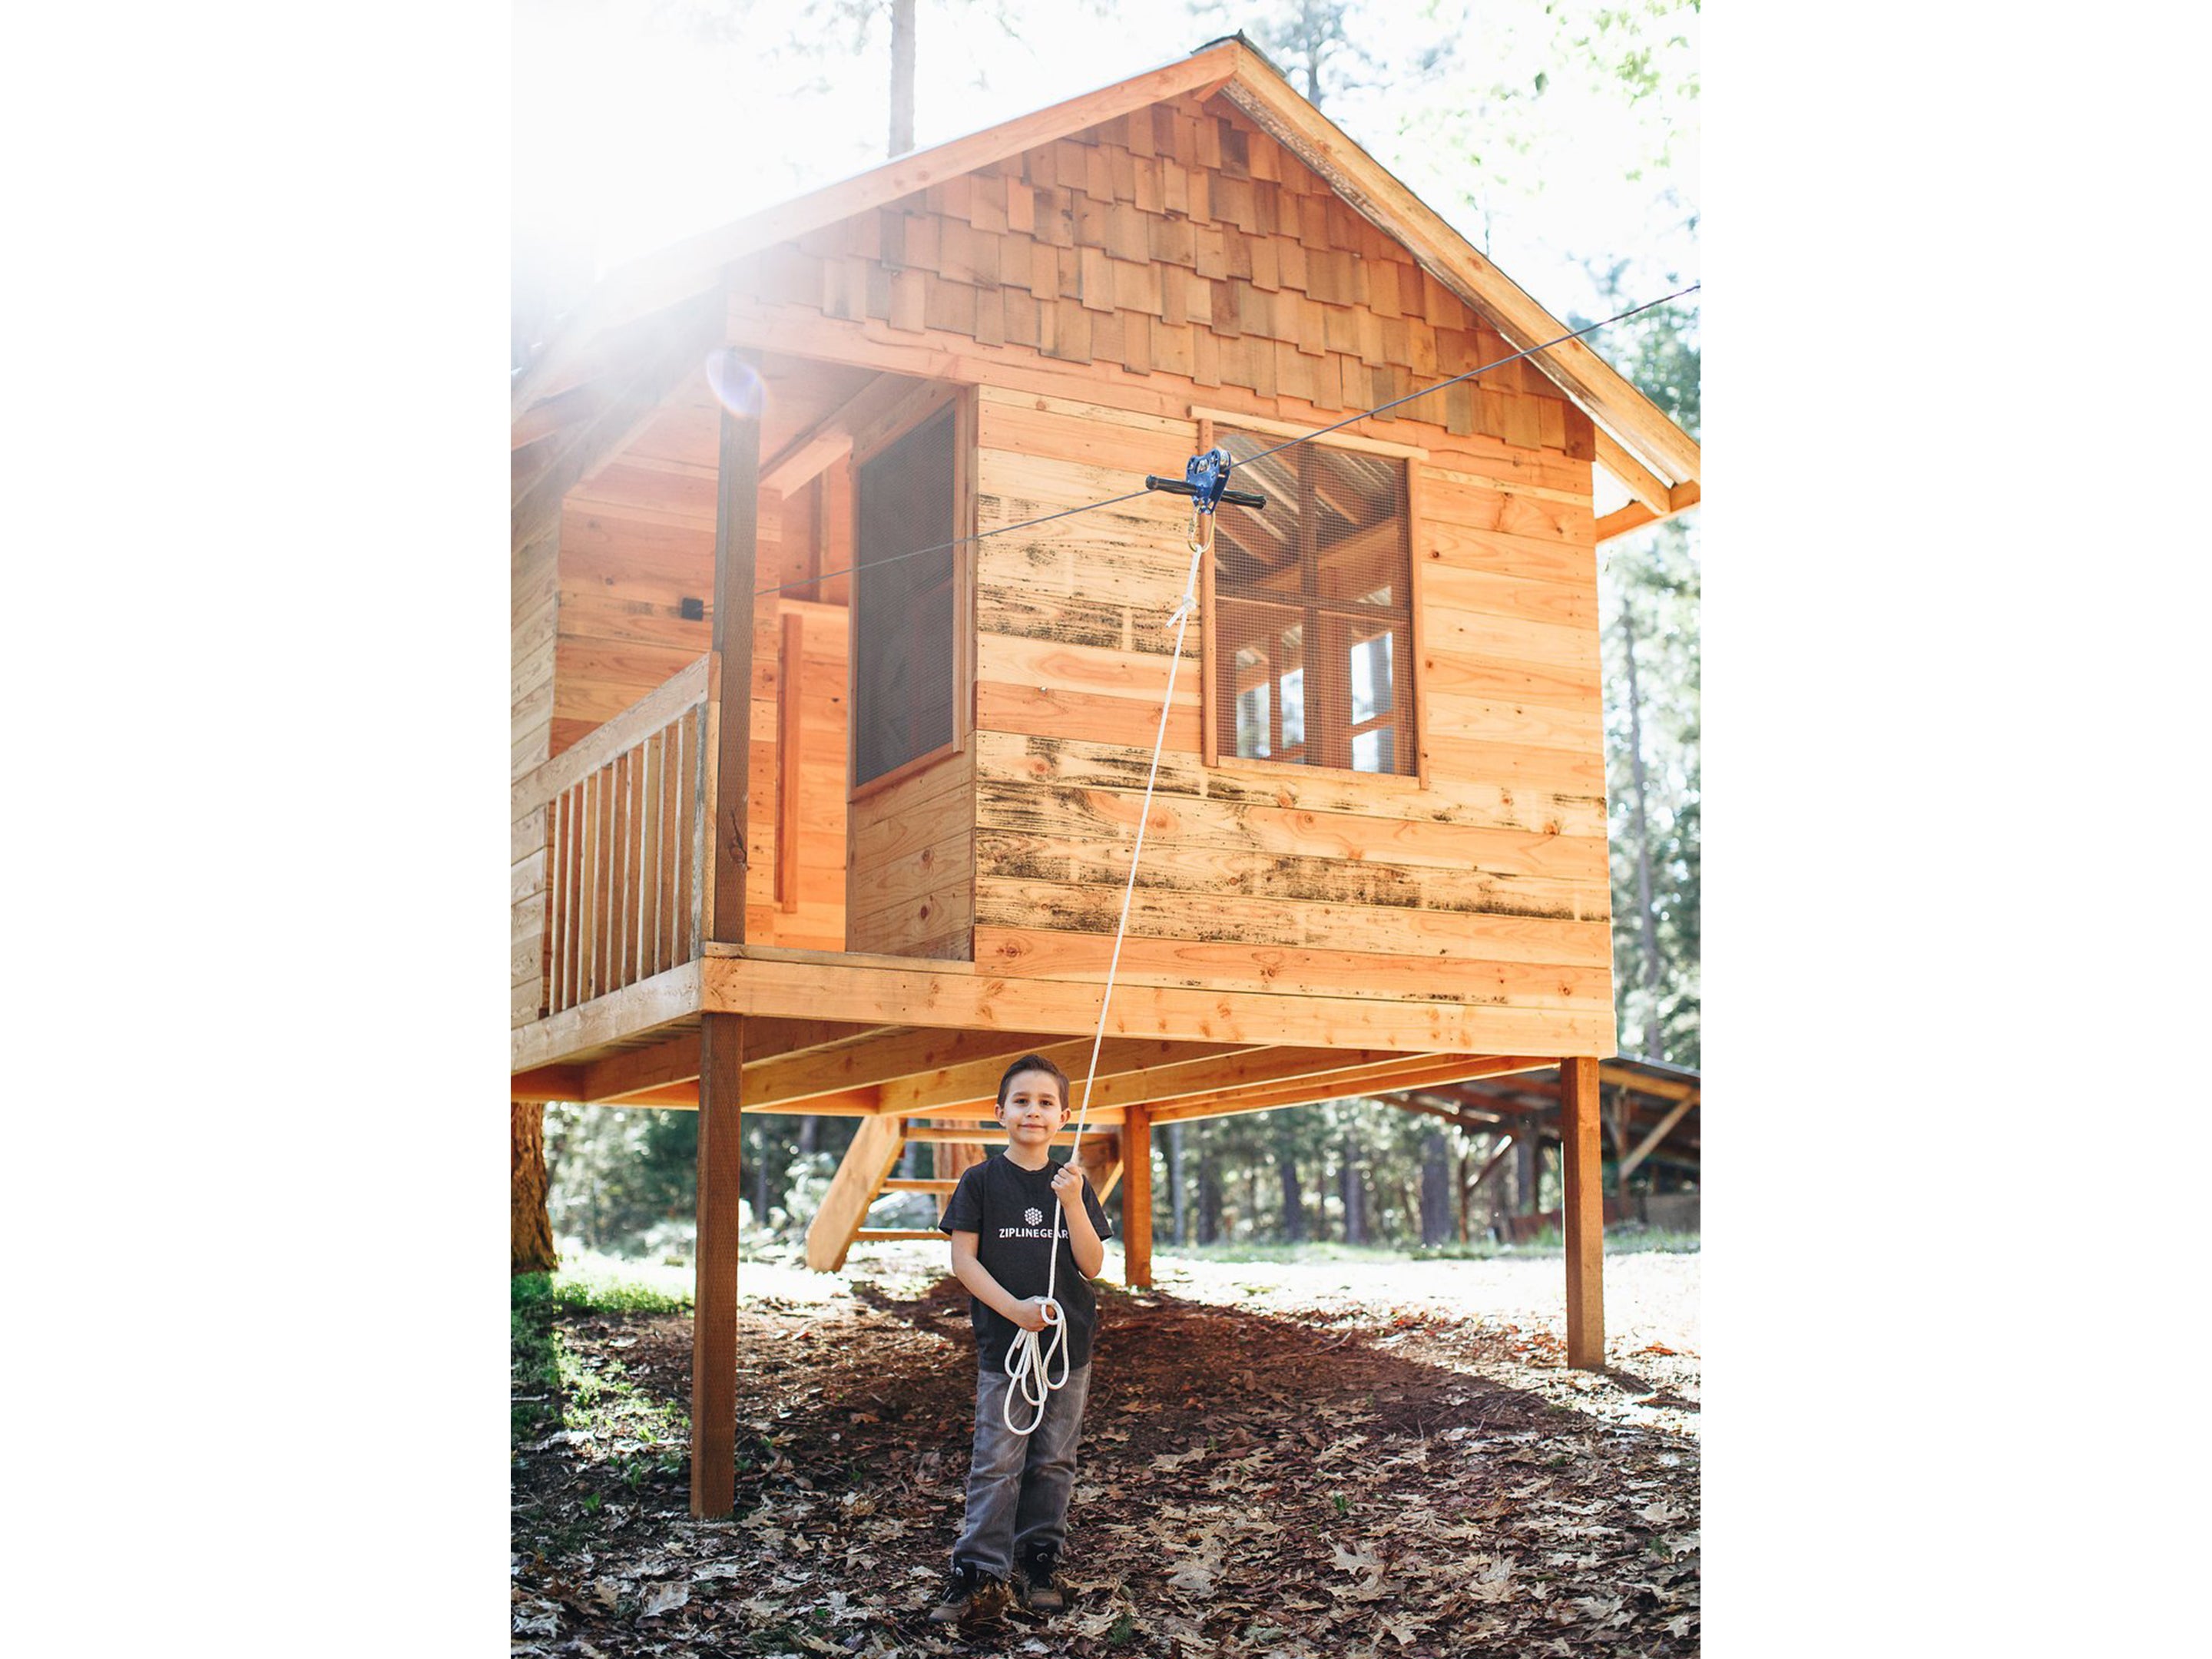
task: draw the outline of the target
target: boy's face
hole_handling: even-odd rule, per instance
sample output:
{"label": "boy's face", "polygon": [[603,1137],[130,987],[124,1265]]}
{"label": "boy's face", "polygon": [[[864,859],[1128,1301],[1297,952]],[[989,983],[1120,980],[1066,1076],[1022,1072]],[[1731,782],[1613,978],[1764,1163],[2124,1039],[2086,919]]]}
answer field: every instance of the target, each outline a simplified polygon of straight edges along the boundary
{"label": "boy's face", "polygon": [[1026,1071],[1017,1074],[1007,1088],[1005,1098],[996,1108],[996,1116],[1015,1146],[1046,1146],[1062,1126],[1066,1109],[1057,1079],[1043,1072]]}

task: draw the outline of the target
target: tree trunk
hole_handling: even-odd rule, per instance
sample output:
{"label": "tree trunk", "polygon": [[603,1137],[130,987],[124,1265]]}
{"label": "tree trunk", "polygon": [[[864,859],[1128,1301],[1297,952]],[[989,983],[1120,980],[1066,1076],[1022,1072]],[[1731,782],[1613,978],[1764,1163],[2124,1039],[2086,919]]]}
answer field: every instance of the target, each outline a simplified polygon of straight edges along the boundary
{"label": "tree trunk", "polygon": [[1212,1244],[1219,1240],[1223,1196],[1212,1152],[1202,1143],[1197,1158],[1198,1209],[1198,1240],[1202,1244]]}
{"label": "tree trunk", "polygon": [[1178,1248],[1188,1244],[1187,1207],[1183,1178],[1182,1146],[1183,1125],[1179,1121],[1167,1126],[1165,1155],[1170,1197],[1173,1240]]}
{"label": "tree trunk", "polygon": [[1454,1230],[1453,1206],[1451,1202],[1452,1178],[1445,1139],[1441,1131],[1432,1131],[1424,1137],[1419,1196],[1419,1224],[1423,1244],[1433,1247],[1450,1239]]}
{"label": "tree trunk", "polygon": [[1348,1244],[1364,1244],[1368,1241],[1364,1198],[1358,1164],[1359,1152],[1351,1135],[1343,1137],[1340,1181],[1340,1194],[1344,1219],[1344,1242]]}
{"label": "tree trunk", "polygon": [[1285,1240],[1292,1243],[1303,1243],[1307,1233],[1302,1190],[1294,1158],[1287,1149],[1279,1149],[1277,1158],[1283,1197],[1283,1229]]}
{"label": "tree trunk", "polygon": [[1514,1212],[1524,1215],[1535,1213],[1539,1207],[1538,1162],[1540,1141],[1535,1115],[1531,1113],[1516,1143],[1511,1157],[1514,1180],[1513,1189]]}
{"label": "tree trunk", "polygon": [[1637,861],[1638,914],[1646,1000],[1642,1053],[1645,1058],[1656,1060],[1662,1057],[1658,1015],[1662,973],[1650,875],[1650,843],[1646,795],[1646,774],[1641,750],[1640,700],[1638,689],[1632,608],[1624,586],[1620,622],[1626,665],[1626,681],[1630,722],[1630,757],[1632,781],[1632,839]]}
{"label": "tree trunk", "polygon": [[544,1144],[544,1104],[537,1102],[512,1102],[511,1106],[511,1275],[554,1271],[558,1265],[547,1206],[548,1182]]}
{"label": "tree trunk", "polygon": [[895,158],[915,149],[915,0],[891,0],[891,59],[890,118],[888,155]]}

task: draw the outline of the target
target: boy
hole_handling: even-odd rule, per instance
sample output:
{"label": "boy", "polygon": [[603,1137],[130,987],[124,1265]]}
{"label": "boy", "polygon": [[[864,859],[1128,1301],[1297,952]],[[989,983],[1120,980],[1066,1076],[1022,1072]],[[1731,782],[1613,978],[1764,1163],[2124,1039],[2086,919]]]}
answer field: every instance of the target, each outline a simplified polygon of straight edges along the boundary
{"label": "boy", "polygon": [[[1057,1611],[1066,1601],[1053,1577],[1065,1535],[1096,1318],[1096,1297],[1090,1279],[1102,1267],[1109,1224],[1087,1181],[1073,1163],[1054,1163],[1048,1150],[1066,1118],[1067,1079],[1057,1066],[1034,1054],[1014,1061],[999,1084],[995,1116],[1008,1135],[1007,1147],[963,1173],[939,1224],[950,1237],[953,1273],[969,1291],[979,1369],[974,1449],[966,1495],[966,1520],[945,1589],[929,1617],[945,1624],[999,1606],[1006,1578],[1018,1572],[1022,1601],[1034,1612]],[[1053,1292],[1066,1324],[1066,1384],[1048,1394],[1042,1419],[1026,1437],[1007,1428],[1007,1395],[1016,1386],[1004,1365],[1019,1330],[1046,1332],[1045,1295],[1054,1249],[1060,1261]],[[1037,1409],[1017,1395],[1012,1418],[1026,1424]],[[1056,1199],[1063,1208],[1056,1238],[1050,1225]]]}

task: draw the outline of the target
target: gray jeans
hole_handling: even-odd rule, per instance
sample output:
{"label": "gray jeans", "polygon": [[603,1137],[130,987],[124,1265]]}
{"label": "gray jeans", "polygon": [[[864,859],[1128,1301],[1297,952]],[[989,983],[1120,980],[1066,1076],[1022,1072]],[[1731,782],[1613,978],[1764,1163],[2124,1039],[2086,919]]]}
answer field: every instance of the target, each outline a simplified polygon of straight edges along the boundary
{"label": "gray jeans", "polygon": [[[1009,1577],[1013,1563],[1039,1547],[1060,1547],[1064,1538],[1091,1369],[1087,1364],[1070,1370],[1066,1385],[1048,1395],[1043,1420],[1024,1437],[1006,1427],[1005,1401],[1013,1381],[998,1367],[979,1370],[974,1447],[966,1492],[966,1520],[953,1554],[954,1563],[970,1562],[989,1576]],[[1017,1398],[1015,1418],[1025,1422],[1036,1408]]]}

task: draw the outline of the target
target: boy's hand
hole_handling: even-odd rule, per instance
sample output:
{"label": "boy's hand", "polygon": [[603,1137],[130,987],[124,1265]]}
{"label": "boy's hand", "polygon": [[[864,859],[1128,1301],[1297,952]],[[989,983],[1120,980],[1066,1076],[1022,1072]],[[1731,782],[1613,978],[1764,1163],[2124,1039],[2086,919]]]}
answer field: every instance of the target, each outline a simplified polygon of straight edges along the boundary
{"label": "boy's hand", "polygon": [[1046,1312],[1047,1297],[1033,1297],[1019,1302],[1012,1316],[1016,1323],[1023,1328],[1033,1332],[1042,1332],[1049,1322]]}
{"label": "boy's hand", "polygon": [[1065,1208],[1072,1210],[1080,1206],[1083,1187],[1083,1178],[1072,1160],[1058,1164],[1050,1183],[1053,1190]]}

